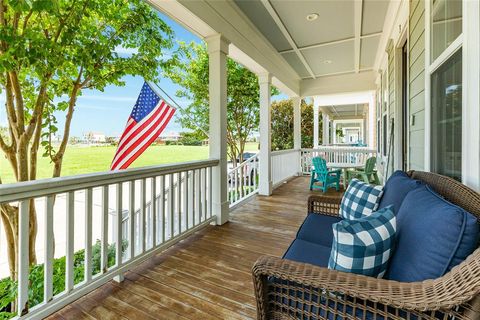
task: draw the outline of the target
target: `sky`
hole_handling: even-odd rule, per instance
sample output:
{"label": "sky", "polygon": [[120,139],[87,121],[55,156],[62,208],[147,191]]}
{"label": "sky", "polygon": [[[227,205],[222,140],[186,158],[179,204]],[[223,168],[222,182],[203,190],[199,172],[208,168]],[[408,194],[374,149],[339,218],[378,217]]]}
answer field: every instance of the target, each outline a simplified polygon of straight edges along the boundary
{"label": "sky", "polygon": [[[103,92],[95,90],[84,90],[82,94],[78,99],[71,127],[70,136],[82,137],[84,133],[91,131],[101,132],[108,136],[120,136],[143,84],[143,78],[128,76],[124,78],[126,84],[124,87],[112,86],[107,86]],[[202,40],[162,13],[160,13],[161,18],[173,29],[176,39],[187,42],[195,41],[199,44]],[[161,88],[171,96],[180,107],[184,107],[188,105],[190,101],[184,99],[176,98],[175,93],[180,87],[172,82],[167,78],[161,78],[157,81]],[[165,134],[172,132],[182,132],[184,130],[174,117],[167,126],[163,132]],[[65,113],[59,113],[55,115],[58,122],[58,126],[62,133],[65,120]],[[7,126],[5,110],[2,106],[0,109],[0,126]],[[124,55],[132,54],[132,49],[117,48],[117,52]],[[282,94],[273,98],[273,100],[285,99],[287,96]],[[0,105],[4,105],[5,99],[3,94],[0,94]]]}

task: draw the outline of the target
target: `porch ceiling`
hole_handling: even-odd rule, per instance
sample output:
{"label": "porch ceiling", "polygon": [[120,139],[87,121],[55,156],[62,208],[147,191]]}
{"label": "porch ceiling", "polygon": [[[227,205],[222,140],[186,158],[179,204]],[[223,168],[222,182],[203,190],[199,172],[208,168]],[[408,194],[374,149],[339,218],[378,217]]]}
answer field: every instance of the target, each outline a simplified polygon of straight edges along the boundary
{"label": "porch ceiling", "polygon": [[[389,1],[367,0],[353,0],[337,1],[333,0],[315,1],[269,0],[234,0],[237,5],[272,45],[302,78],[309,79],[327,75],[364,71],[372,69],[380,39]],[[313,13],[318,14],[318,19],[311,21],[307,21],[306,16]]]}
{"label": "porch ceiling", "polygon": [[322,107],[322,112],[329,114],[333,118],[341,118],[345,119],[350,118],[363,118],[367,114],[368,110],[368,104],[348,104],[350,105],[330,106],[326,106]]}

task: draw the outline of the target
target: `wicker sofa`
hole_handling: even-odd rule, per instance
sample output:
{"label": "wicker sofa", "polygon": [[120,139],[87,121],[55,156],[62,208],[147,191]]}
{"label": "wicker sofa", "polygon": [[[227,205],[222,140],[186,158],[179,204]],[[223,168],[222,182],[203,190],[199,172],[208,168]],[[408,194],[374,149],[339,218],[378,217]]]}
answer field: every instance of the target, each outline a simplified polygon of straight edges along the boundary
{"label": "wicker sofa", "polygon": [[[259,257],[252,270],[257,305],[258,319],[480,319],[480,248],[477,248],[467,259],[440,278],[418,282],[405,283],[342,272],[295,261],[268,256]],[[432,173],[416,171],[410,171],[408,175],[427,184],[436,192],[452,203],[461,207],[473,214],[480,223],[480,194],[453,179]],[[308,213],[337,216],[341,199],[331,197],[314,195],[308,199]]]}

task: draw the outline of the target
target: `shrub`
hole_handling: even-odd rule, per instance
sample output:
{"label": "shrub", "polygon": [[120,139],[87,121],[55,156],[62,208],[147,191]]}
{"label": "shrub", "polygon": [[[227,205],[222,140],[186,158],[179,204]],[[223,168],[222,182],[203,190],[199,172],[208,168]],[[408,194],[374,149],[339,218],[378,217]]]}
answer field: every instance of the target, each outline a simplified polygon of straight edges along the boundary
{"label": "shrub", "polygon": [[[10,278],[5,278],[0,281],[0,319],[8,319],[16,315],[15,310],[10,310],[10,307],[17,297],[17,283]],[[29,307],[32,307],[44,301],[44,264],[38,264],[30,268],[29,278],[30,282],[29,291]],[[53,266],[53,295],[57,295],[65,290],[65,280],[66,256],[54,259]],[[85,251],[83,249],[74,253],[74,284],[76,285],[84,280],[84,271]],[[99,239],[92,247],[92,275],[100,273],[101,255],[101,243]],[[107,266],[110,267],[115,264],[115,256],[116,250],[114,242],[107,247]],[[129,245],[125,239],[122,244],[122,256]]]}

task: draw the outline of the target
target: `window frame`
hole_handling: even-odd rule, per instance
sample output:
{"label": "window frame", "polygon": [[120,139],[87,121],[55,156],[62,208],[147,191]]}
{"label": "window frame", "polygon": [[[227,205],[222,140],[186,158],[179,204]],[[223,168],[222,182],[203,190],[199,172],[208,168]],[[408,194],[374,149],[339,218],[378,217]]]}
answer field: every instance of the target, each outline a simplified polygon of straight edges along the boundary
{"label": "window frame", "polygon": [[438,67],[449,59],[458,49],[462,48],[462,164],[462,182],[480,192],[480,125],[480,72],[475,70],[480,70],[480,1],[462,0],[462,32],[435,60],[431,62],[431,0],[426,0],[425,5],[425,67],[426,71],[425,76],[425,170],[430,172],[431,164],[431,75]]}

